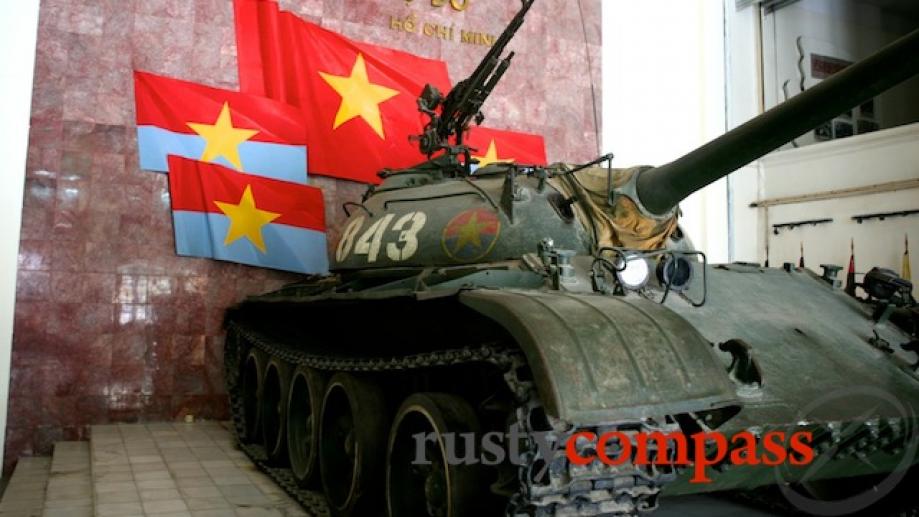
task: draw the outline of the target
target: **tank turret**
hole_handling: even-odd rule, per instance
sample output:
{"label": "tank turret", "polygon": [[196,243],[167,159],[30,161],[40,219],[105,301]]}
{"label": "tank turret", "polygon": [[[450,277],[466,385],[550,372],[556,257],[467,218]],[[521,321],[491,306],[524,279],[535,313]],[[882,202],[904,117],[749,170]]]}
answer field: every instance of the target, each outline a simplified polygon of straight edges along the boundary
{"label": "tank turret", "polygon": [[[683,198],[828,120],[919,73],[919,29],[872,56],[849,67],[800,94],[672,162],[659,167],[605,168],[597,166],[602,158],[587,166],[552,165],[546,168],[521,164],[495,164],[475,171],[463,136],[471,124],[482,122],[481,107],[510,64],[514,53],[501,57],[533,2],[528,0],[474,72],[446,95],[429,86],[418,99],[419,110],[431,118],[423,134],[416,137],[423,153],[439,156],[409,169],[383,172],[384,182],[350,210],[351,214],[334,256],[334,270],[352,270],[370,267],[441,266],[520,259],[546,238],[559,247],[586,254],[609,246],[644,250],[665,249],[691,249],[691,244],[678,228],[676,207]],[[386,243],[389,253],[371,245],[354,246],[362,237],[371,240],[380,232],[381,216],[384,230],[406,232],[411,243]],[[469,242],[455,237],[474,213],[473,223],[482,231],[475,243],[487,242],[482,248],[468,247]]]}

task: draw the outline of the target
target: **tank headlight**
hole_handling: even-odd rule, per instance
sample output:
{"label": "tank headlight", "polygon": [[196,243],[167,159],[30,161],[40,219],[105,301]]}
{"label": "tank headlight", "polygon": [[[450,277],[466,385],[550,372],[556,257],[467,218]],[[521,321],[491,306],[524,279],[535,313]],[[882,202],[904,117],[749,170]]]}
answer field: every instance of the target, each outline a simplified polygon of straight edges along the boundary
{"label": "tank headlight", "polygon": [[670,291],[681,292],[687,289],[691,284],[693,277],[693,266],[689,259],[683,256],[675,255],[671,255],[660,261],[658,264],[656,272],[658,280],[663,287],[669,284]]}
{"label": "tank headlight", "polygon": [[636,290],[640,289],[646,285],[650,276],[650,268],[646,259],[640,256],[634,255],[624,255],[620,260],[621,265],[620,270],[616,272],[618,280],[623,287],[628,290]]}

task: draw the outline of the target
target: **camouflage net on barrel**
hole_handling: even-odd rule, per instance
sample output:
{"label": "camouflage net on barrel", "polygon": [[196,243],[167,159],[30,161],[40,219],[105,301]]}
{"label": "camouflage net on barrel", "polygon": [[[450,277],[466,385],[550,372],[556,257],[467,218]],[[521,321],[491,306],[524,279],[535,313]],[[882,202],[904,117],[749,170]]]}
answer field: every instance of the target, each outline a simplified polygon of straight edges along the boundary
{"label": "camouflage net on barrel", "polygon": [[[617,169],[610,169],[599,167],[591,167],[572,174],[559,175],[549,180],[550,184],[568,198],[575,195],[579,201],[572,205],[573,210],[580,223],[587,229],[594,229],[597,248],[610,247],[620,247],[645,250],[665,248],[667,239],[677,230],[677,215],[660,220],[645,216],[640,211],[633,200],[625,196],[618,196],[612,206],[608,203],[609,187],[615,188],[624,184],[641,168]],[[572,167],[565,165],[559,165],[556,170],[566,170]]]}

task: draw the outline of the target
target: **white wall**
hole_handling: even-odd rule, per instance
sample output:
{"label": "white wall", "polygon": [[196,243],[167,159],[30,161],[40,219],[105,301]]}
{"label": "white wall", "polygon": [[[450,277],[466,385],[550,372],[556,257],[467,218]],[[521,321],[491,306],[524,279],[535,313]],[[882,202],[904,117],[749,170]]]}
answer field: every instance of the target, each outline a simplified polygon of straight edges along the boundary
{"label": "white wall", "polygon": [[[732,129],[760,113],[762,96],[766,108],[776,103],[776,90],[761,92],[756,30],[760,22],[755,7],[736,11],[734,0],[603,0],[603,150],[616,153],[616,165],[662,164],[723,133],[726,124]],[[750,203],[762,199],[853,187],[919,177],[919,124],[828,143],[777,152],[730,175],[730,201],[724,181],[712,185],[681,204],[685,214],[683,223],[693,241],[716,262],[725,260],[764,261],[767,242],[772,265],[798,260],[800,242],[804,240],[806,264],[817,271],[820,263],[848,264],[850,238],[855,238],[858,271],[863,272],[872,266],[886,266],[900,272],[904,233],[910,233],[914,257],[919,255],[919,216],[857,223],[850,218],[859,213],[919,209],[919,189],[834,200],[773,207],[768,211],[748,207]],[[802,32],[805,27],[813,37],[850,41],[866,36],[846,36],[835,32],[867,27],[873,38],[890,39],[898,29],[887,17],[843,10],[835,0],[803,0],[779,11],[787,30]],[[830,225],[799,228],[772,235],[769,224],[829,216],[836,220]],[[764,76],[775,78],[775,70],[766,47]],[[765,30],[777,30],[767,18]],[[728,239],[728,219],[733,231]],[[724,69],[730,78],[725,86]]]}
{"label": "white wall", "polygon": [[0,451],[4,451],[4,445],[9,389],[11,348],[23,191],[26,163],[39,5],[39,0],[19,0],[4,6],[4,11],[0,19],[0,48],[6,49],[0,60],[0,154],[3,158],[3,173],[0,177]]}
{"label": "white wall", "polygon": [[[725,129],[724,40],[724,12],[721,0],[603,0],[602,5],[603,31],[603,151],[616,153],[615,166],[624,167],[643,164],[662,165],[722,134]],[[697,248],[706,252],[712,262],[722,262],[728,260],[728,217],[726,181],[722,180],[693,195],[681,204],[684,215],[682,224]]]}
{"label": "white wall", "polygon": [[[749,209],[759,214],[760,236],[769,236],[771,265],[779,265],[783,262],[797,262],[800,243],[804,241],[806,266],[820,272],[819,263],[831,263],[844,266],[848,264],[850,239],[855,238],[856,272],[863,273],[873,266],[887,267],[901,273],[904,235],[908,233],[911,244],[913,272],[919,270],[919,215],[868,221],[859,224],[850,217],[861,214],[919,209],[919,188],[860,196],[769,207],[767,222],[763,209]],[[774,153],[761,160],[764,194],[769,198],[792,196],[911,179],[919,179],[919,123],[830,142]],[[834,218],[833,223],[780,231],[778,236],[768,231],[767,225],[816,218]]]}
{"label": "white wall", "polygon": [[[805,59],[802,65],[809,77],[811,53],[834,57],[854,62],[867,57],[887,44],[915,29],[915,24],[898,14],[883,10],[875,5],[849,0],[801,0],[778,10],[765,18],[766,87],[766,108],[771,107],[784,100],[783,83],[789,81],[789,97],[800,93],[799,50],[796,43],[800,36]],[[876,118],[882,128],[891,127],[919,120],[919,78],[915,78],[876,99]],[[803,145],[815,142],[812,134],[801,136],[797,143]],[[809,88],[820,81],[806,78],[805,88]]]}
{"label": "white wall", "polygon": [[[761,24],[757,8],[747,8],[738,11],[735,7],[735,0],[725,0],[727,58],[727,117],[728,129],[733,129],[761,113],[762,92],[757,25]],[[728,176],[730,229],[729,242],[729,260],[756,262],[759,253],[757,238],[758,224],[757,214],[749,209],[749,204],[761,196],[759,166],[755,162]]]}
{"label": "white wall", "polygon": [[[919,189],[774,207],[767,210],[748,207],[751,202],[763,199],[833,190],[919,177],[919,124],[817,145],[775,152],[731,175],[732,255],[733,260],[764,262],[766,244],[770,246],[770,265],[798,261],[800,243],[804,241],[806,265],[818,272],[821,262],[847,266],[850,238],[855,238],[857,270],[862,273],[872,266],[885,266],[900,272],[904,233],[911,232],[914,257],[919,255],[919,216],[882,221],[867,221],[860,225],[850,218],[856,214],[919,208]],[[780,82],[775,77],[794,75],[797,66],[795,40],[798,35],[844,49],[842,57],[859,59],[906,30],[901,20],[882,12],[875,6],[835,0],[802,0],[764,18],[764,108],[772,107],[780,98]],[[732,9],[733,0],[727,0],[726,16],[728,51],[728,125],[733,128],[759,113],[759,73],[755,45],[758,20],[755,8]],[[826,217],[833,218],[832,224],[781,231],[779,235],[772,235],[771,224]],[[899,88],[900,92],[919,89],[919,78]],[[878,112],[882,110],[883,103],[878,101]]]}

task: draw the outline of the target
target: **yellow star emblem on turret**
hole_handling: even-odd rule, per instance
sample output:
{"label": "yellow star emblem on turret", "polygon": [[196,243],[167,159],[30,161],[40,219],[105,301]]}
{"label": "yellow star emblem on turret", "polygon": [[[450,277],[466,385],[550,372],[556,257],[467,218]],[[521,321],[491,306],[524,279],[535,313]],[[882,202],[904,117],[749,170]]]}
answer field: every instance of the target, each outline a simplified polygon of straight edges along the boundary
{"label": "yellow star emblem on turret", "polygon": [[225,101],[215,124],[187,123],[190,128],[205,139],[205,148],[200,159],[201,161],[212,162],[218,158],[223,157],[237,170],[242,170],[242,166],[238,148],[240,144],[248,140],[258,133],[258,131],[233,127],[229,104]]}
{"label": "yellow star emblem on turret", "polygon": [[493,163],[512,163],[516,160],[513,158],[499,158],[496,143],[494,139],[492,139],[484,156],[472,156],[479,162],[478,165],[481,168]]}
{"label": "yellow star emblem on turret", "polygon": [[379,105],[384,102],[399,94],[397,90],[371,83],[368,77],[365,60],[362,54],[358,54],[349,77],[337,76],[323,72],[319,72],[320,76],[341,96],[341,102],[332,129],[336,129],[346,122],[357,117],[362,118],[374,131],[380,138],[385,140],[382,118]]}
{"label": "yellow star emblem on turret", "polygon": [[230,219],[230,225],[223,245],[228,246],[240,238],[245,237],[261,252],[265,253],[266,249],[261,231],[262,227],[280,216],[281,214],[258,209],[255,204],[254,196],[251,189],[251,185],[247,185],[238,204],[227,203],[215,201],[216,206]]}
{"label": "yellow star emblem on turret", "polygon": [[490,223],[479,223],[477,213],[472,213],[467,222],[460,226],[457,232],[457,239],[453,251],[454,254],[462,250],[466,246],[470,244],[477,249],[482,248],[481,233],[488,227]]}

